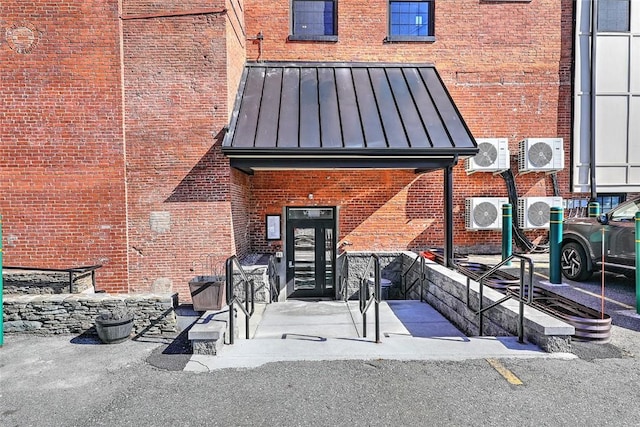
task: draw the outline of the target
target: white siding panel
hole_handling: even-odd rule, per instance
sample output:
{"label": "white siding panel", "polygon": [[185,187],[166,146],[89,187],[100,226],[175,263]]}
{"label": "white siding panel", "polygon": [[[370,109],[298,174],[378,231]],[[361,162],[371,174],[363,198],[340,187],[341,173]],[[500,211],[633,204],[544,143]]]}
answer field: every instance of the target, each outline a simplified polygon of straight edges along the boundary
{"label": "white siding panel", "polygon": [[[630,103],[630,117],[632,117],[629,126],[629,142],[628,146],[629,154],[629,162],[631,163],[640,164],[640,96],[632,96]],[[640,180],[635,180],[636,183],[640,184]]]}
{"label": "white siding panel", "polygon": [[614,167],[601,167],[597,166],[596,169],[596,182],[599,189],[603,191],[601,186],[620,185],[625,185],[627,182],[627,170],[626,166]]}
{"label": "white siding panel", "polygon": [[628,92],[629,52],[629,38],[626,36],[597,36],[597,54],[596,77],[597,83],[596,93],[615,93]]}
{"label": "white siding panel", "polygon": [[[640,93],[640,36],[636,36],[631,38],[631,65],[629,73],[630,73],[630,80],[631,92]],[[638,5],[640,7],[640,1]]]}
{"label": "white siding panel", "polygon": [[596,164],[626,163],[627,145],[627,138],[628,96],[598,96],[596,104]]}
{"label": "white siding panel", "polygon": [[640,33],[640,6],[636,0],[632,0],[631,2],[630,15],[631,13],[630,22],[630,26],[631,32],[636,33]]}

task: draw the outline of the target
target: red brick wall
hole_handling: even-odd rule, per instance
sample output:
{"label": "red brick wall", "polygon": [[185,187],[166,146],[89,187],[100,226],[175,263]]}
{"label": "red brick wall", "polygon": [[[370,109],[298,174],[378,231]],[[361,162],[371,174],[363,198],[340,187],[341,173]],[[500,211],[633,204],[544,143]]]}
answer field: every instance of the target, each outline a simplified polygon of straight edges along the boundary
{"label": "red brick wall", "polygon": [[20,0],[3,0],[0,6],[0,191],[0,212],[3,216],[4,264],[62,268],[96,264],[105,264],[97,273],[98,287],[127,292],[126,231],[121,85],[117,1],[92,0],[27,2]]}
{"label": "red brick wall", "polygon": [[251,213],[251,232],[254,237],[254,250],[273,253],[282,242],[267,242],[265,238],[265,214],[281,214],[284,206],[340,206],[339,222],[340,240],[350,242],[349,250],[398,250],[421,247],[426,244],[442,246],[442,201],[439,209],[428,211],[423,207],[427,200],[442,200],[443,173],[439,172],[417,175],[411,171],[392,170],[352,170],[348,171],[289,171],[257,172],[252,179],[253,209]]}
{"label": "red brick wall", "polygon": [[152,8],[139,6],[148,2],[126,2],[128,8],[154,17],[147,19],[129,19],[124,21],[125,81],[126,96],[127,160],[131,289],[140,291],[172,289],[187,297],[187,282],[193,275],[211,273],[210,260],[222,269],[223,262],[234,250],[230,196],[230,172],[227,159],[221,154],[220,145],[228,119],[227,13],[201,13],[185,16],[169,16],[203,8],[224,10],[225,2],[155,2]]}
{"label": "red brick wall", "polygon": [[[289,0],[246,0],[247,33],[252,34],[263,31],[262,59],[290,61],[341,61],[434,63],[475,137],[504,137],[509,138],[513,170],[517,173],[518,142],[527,137],[564,137],[566,169],[557,175],[561,193],[568,194],[570,130],[570,78],[572,23],[572,1],[542,0],[526,3],[493,3],[474,0],[436,1],[435,43],[384,43],[387,32],[387,0],[339,0],[338,5],[338,43],[289,41]],[[474,196],[507,196],[506,185],[501,177],[485,173],[478,173],[467,177],[462,160],[454,171],[456,244],[460,246],[500,244],[500,234],[496,232],[464,232],[464,198]],[[388,193],[388,201],[361,199],[357,203],[370,204],[369,211],[378,213],[367,220],[354,210],[343,209],[342,215],[356,215],[351,219],[343,219],[361,225],[357,227],[346,226],[343,230],[377,230],[376,236],[384,226],[392,230],[396,226],[381,218],[381,212],[396,212],[399,217],[405,217],[406,205],[400,204],[404,185]],[[298,195],[299,181],[318,174],[306,172],[286,175],[296,188],[287,190],[285,185],[274,193],[258,191],[258,175],[254,179],[255,206],[260,206],[275,197],[283,204],[302,202]],[[428,244],[434,239],[441,239],[442,216],[427,225],[417,239],[380,237],[373,245],[391,249],[402,245]],[[518,196],[537,196],[554,195],[550,177],[536,172],[516,177]],[[423,198],[424,208],[415,205],[410,209],[425,212],[439,212],[441,207],[442,177],[434,180],[435,196]],[[338,178],[342,187],[357,188],[364,173],[358,172]],[[254,60],[258,57],[257,46],[248,45],[248,60]],[[261,241],[262,228],[255,225],[252,229],[257,243]],[[546,233],[535,231],[526,233],[533,239]],[[345,201],[341,198],[329,197],[326,204]],[[263,221],[259,207],[252,221]],[[424,181],[422,177],[410,187],[419,189]],[[429,185],[424,188],[429,195],[434,189]],[[277,179],[270,174],[267,183]],[[362,192],[372,192],[365,187]]]}
{"label": "red brick wall", "polygon": [[[341,238],[350,241],[353,249],[413,249],[442,244],[442,172],[418,176],[409,171],[259,172],[252,178],[231,169],[220,148],[246,57],[250,60],[434,62],[475,137],[508,137],[514,161],[518,141],[525,137],[564,136],[568,153],[570,130],[571,0],[536,0],[529,3],[493,3],[476,0],[440,0],[436,7],[436,41],[432,43],[385,43],[387,1],[339,0],[339,43],[289,42],[289,0],[123,0],[123,21],[119,21],[117,0],[93,0],[60,2],[4,0],[0,8],[0,75],[4,84],[0,85],[0,210],[4,218],[5,263],[62,267],[98,263],[106,264],[98,273],[98,287],[112,291],[174,290],[186,297],[188,278],[205,272],[204,264],[211,260],[221,263],[229,254],[273,250],[264,239],[264,214],[281,213],[283,205],[341,205]],[[506,195],[504,180],[489,174],[466,175],[461,165],[455,169],[455,229],[463,230],[464,197]],[[519,195],[552,195],[550,178],[539,173],[517,177]],[[456,244],[463,246],[500,241],[498,232],[457,232]],[[562,193],[568,191],[568,169],[558,176]],[[261,31],[264,42],[252,40]]]}

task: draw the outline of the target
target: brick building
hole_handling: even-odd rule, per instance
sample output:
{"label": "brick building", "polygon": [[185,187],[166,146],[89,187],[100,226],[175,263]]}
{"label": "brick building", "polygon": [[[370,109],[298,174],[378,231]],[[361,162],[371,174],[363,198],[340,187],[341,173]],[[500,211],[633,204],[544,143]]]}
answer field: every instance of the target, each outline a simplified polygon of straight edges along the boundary
{"label": "brick building", "polygon": [[[570,155],[557,173],[518,173],[519,142],[527,138],[563,138],[565,152],[570,153],[572,126],[572,86],[573,0],[500,1],[480,0],[413,1],[300,0],[80,0],[27,2],[8,0],[0,4],[0,64],[2,109],[0,113],[0,211],[3,216],[5,264],[56,267],[101,264],[97,287],[112,292],[176,291],[187,298],[187,282],[210,259],[219,264],[230,255],[284,252],[284,264],[294,260],[294,239],[307,238],[316,246],[315,257],[328,269],[339,248],[356,251],[418,250],[447,244],[447,217],[453,222],[455,250],[499,251],[500,229],[467,230],[465,199],[471,197],[509,197],[506,177],[486,172],[468,174],[464,159],[477,151],[473,138],[506,138],[518,197],[570,196]],[[432,99],[448,100],[449,114],[438,106],[429,114],[419,95],[429,92]],[[313,72],[309,96],[301,77],[293,87],[285,76]],[[348,124],[357,116],[359,144],[348,138]],[[378,112],[378,139],[365,111],[371,107]],[[262,87],[252,89],[251,71],[262,73]],[[297,108],[283,101],[296,86]],[[528,239],[544,238],[545,230],[526,231]],[[435,117],[443,121],[440,138],[432,127]],[[414,111],[398,100],[402,95],[414,101]],[[321,99],[333,99],[334,110],[325,110]],[[390,117],[387,102],[394,102],[398,117]],[[280,98],[275,104],[266,97],[270,89]],[[312,234],[296,235],[296,229],[313,229]],[[348,72],[350,77],[344,88],[338,80]],[[322,97],[328,81],[333,95]],[[361,89],[358,75],[368,76]],[[312,110],[317,117],[304,125]],[[276,83],[266,77],[280,73]],[[297,137],[280,141],[289,132]],[[267,238],[267,215],[272,221]],[[448,201],[447,182],[453,187]],[[330,149],[335,142],[344,151]]]}

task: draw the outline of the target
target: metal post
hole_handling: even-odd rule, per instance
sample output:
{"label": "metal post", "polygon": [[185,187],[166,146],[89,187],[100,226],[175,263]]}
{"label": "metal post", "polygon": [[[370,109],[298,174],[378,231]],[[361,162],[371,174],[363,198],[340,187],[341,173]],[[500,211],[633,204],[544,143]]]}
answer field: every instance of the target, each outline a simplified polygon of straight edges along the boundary
{"label": "metal post", "polygon": [[525,270],[524,265],[524,260],[520,258],[520,293],[518,325],[518,342],[523,345],[524,341],[524,297],[525,299],[524,290],[524,285],[525,287],[524,278],[524,274]]}
{"label": "metal post", "polygon": [[226,295],[227,303],[229,311],[229,344],[232,345],[234,344],[234,327],[234,310],[233,301],[234,297],[233,292],[233,262],[231,257],[227,259],[225,268],[226,278]]}
{"label": "metal post", "polygon": [[597,217],[600,215],[600,204],[597,202],[589,202],[588,205],[588,217],[592,218]]}
{"label": "metal post", "polygon": [[366,311],[364,311],[368,297],[368,286],[365,282],[367,278],[363,278],[360,284],[360,311],[362,312],[363,322],[363,337],[367,337],[367,326]]}
{"label": "metal post", "polygon": [[484,278],[482,278],[479,282],[479,336],[483,336],[484,324],[483,298]]}
{"label": "metal post", "polygon": [[375,323],[375,342],[380,344],[380,329],[379,314],[379,310],[381,287],[381,280],[380,267],[378,259],[376,257],[375,262],[375,305],[374,309]]}
{"label": "metal post", "polygon": [[[502,259],[503,261],[510,257],[512,254],[512,205],[508,203],[502,205]],[[509,263],[504,265],[510,265],[510,261]]]}
{"label": "metal post", "polygon": [[444,213],[445,225],[444,248],[444,267],[450,267],[453,260],[453,166],[447,166],[444,170],[444,185],[445,189],[444,194]]}
{"label": "metal post", "polygon": [[2,232],[2,215],[0,215],[0,347],[3,346],[4,332],[3,315],[4,317],[3,300],[3,273],[2,269],[3,261],[3,246],[2,241],[3,243]]}
{"label": "metal post", "polygon": [[636,270],[635,274],[636,286],[636,312],[640,315],[640,275],[638,272],[638,266],[640,266],[640,212],[636,212],[635,219],[635,239],[636,261]]}
{"label": "metal post", "polygon": [[561,273],[561,248],[563,228],[563,209],[558,207],[552,207],[550,213],[549,249],[550,277],[550,283],[555,284],[562,284]]}
{"label": "metal post", "polygon": [[[250,303],[249,299],[250,285],[247,281],[244,282],[245,296],[245,306],[246,312],[250,312]],[[249,318],[250,317],[245,314],[245,337],[247,340],[250,339],[250,323]],[[253,290],[251,290],[251,291],[253,295]]]}

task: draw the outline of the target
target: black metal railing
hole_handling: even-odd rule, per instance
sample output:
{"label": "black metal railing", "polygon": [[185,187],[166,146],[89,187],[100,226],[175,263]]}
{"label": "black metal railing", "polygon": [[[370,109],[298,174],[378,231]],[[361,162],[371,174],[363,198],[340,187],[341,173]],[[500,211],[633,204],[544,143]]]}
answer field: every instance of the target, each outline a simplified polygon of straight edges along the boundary
{"label": "black metal railing", "polygon": [[[407,269],[402,272],[401,277],[402,282],[402,286],[401,290],[403,299],[407,299],[408,294],[416,285],[420,284],[420,301],[423,302],[423,291],[422,287],[426,279],[425,274],[425,259],[421,256],[417,256],[413,261]],[[419,268],[417,276],[413,279],[409,285],[407,285],[407,277],[410,272],[415,268]]]}
{"label": "black metal railing", "polygon": [[[483,337],[484,323],[484,313],[488,310],[501,304],[510,299],[516,299],[519,303],[518,328],[518,341],[524,344],[524,304],[531,305],[533,292],[533,278],[534,266],[531,258],[516,254],[512,255],[498,263],[476,279],[479,284],[479,307],[474,313],[479,316],[479,335]],[[519,291],[509,293],[504,297],[487,306],[484,306],[483,291],[486,284],[486,280],[501,267],[511,262],[514,258],[520,261]],[[471,309],[470,298],[470,288],[471,278],[467,275],[466,306]],[[527,279],[525,284],[525,264],[528,266]]]}
{"label": "black metal railing", "polygon": [[[245,315],[245,329],[246,339],[250,339],[250,320],[255,310],[255,285],[253,279],[249,279],[243,269],[237,257],[233,255],[226,260],[226,284],[227,304],[229,308],[229,344],[233,346],[235,335],[234,331],[235,327],[234,323],[235,317],[235,306],[239,307]],[[235,294],[234,272],[236,267],[240,275],[240,280],[244,287],[244,302],[239,296]]]}
{"label": "black metal railing", "polygon": [[270,290],[270,296],[271,302],[277,302],[280,291],[280,275],[279,277],[276,261],[276,257],[273,255],[269,257],[267,269],[267,273]]}
{"label": "black metal railing", "polygon": [[343,301],[348,301],[348,258],[346,253],[343,253],[338,256],[337,261],[340,266],[338,273],[338,287],[340,296]]}
{"label": "black metal railing", "polygon": [[[379,310],[381,287],[380,260],[378,255],[372,253],[360,283],[359,296],[359,305],[363,320],[363,337],[367,337],[367,318],[366,314],[372,303],[374,303],[375,329],[375,342],[380,344],[380,333]],[[372,284],[374,288],[372,293],[369,291]],[[373,281],[371,276],[373,273]]]}

